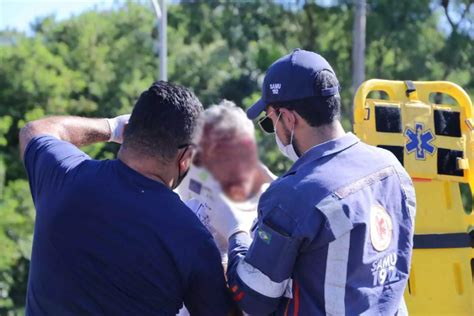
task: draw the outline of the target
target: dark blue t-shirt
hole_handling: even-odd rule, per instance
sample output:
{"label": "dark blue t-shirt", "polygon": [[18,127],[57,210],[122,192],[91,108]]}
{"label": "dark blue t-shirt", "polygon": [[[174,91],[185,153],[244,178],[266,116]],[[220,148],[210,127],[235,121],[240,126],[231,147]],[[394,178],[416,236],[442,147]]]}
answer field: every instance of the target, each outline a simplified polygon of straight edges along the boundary
{"label": "dark blue t-shirt", "polygon": [[50,136],[40,136],[34,138],[27,146],[24,157],[34,203],[37,210],[31,264],[28,285],[26,315],[175,315],[184,302],[192,315],[225,315],[230,305],[219,254],[211,236],[197,218],[169,188],[138,173],[119,160],[93,160],[73,145]]}

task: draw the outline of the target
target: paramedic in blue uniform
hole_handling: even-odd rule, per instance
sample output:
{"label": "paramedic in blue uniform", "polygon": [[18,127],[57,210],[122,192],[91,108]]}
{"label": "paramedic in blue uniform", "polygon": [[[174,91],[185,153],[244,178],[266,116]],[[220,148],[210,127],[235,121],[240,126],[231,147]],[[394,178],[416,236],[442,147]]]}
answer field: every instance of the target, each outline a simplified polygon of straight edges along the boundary
{"label": "paramedic in blue uniform", "polygon": [[[188,89],[161,81],[155,83],[138,98],[132,114],[110,119],[95,119],[76,117],[50,117],[28,123],[20,132],[21,152],[29,179],[33,200],[37,211],[27,295],[26,315],[175,315],[184,303],[192,315],[227,315],[232,301],[226,286],[219,252],[207,230],[172,190],[177,187],[189,168],[193,156],[195,135],[199,132],[202,104]],[[94,160],[77,147],[110,140],[120,143],[124,140],[116,160]],[[123,135],[124,126],[129,119],[128,124]]]}
{"label": "paramedic in blue uniform", "polygon": [[249,118],[254,119],[265,111],[259,125],[268,132],[275,132],[276,141],[282,153],[295,162],[289,171],[272,183],[260,199],[258,209],[258,227],[254,236],[249,236],[241,227],[238,213],[228,209],[217,214],[222,232],[229,238],[228,282],[234,297],[244,311],[250,314],[265,315],[274,312],[279,315],[402,315],[407,313],[403,297],[409,273],[415,213],[415,196],[411,180],[398,161],[390,152],[363,143],[354,135],[344,131],[339,120],[341,107],[338,82],[335,74],[328,62],[318,54],[302,50],[296,50],[276,61],[268,70],[263,83],[261,99],[247,111]]}

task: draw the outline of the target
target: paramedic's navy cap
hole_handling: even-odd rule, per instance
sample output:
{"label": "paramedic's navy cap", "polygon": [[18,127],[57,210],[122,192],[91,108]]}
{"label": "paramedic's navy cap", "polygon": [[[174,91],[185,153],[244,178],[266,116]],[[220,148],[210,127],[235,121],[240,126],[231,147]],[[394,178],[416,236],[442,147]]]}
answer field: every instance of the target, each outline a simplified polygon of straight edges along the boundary
{"label": "paramedic's navy cap", "polygon": [[326,97],[333,96],[339,93],[339,85],[316,91],[315,86],[315,79],[319,72],[323,70],[328,70],[335,74],[332,68],[324,58],[316,53],[299,49],[295,49],[292,53],[281,58],[274,62],[269,68],[266,73],[262,87],[262,95],[259,101],[247,110],[247,117],[252,120],[258,117],[261,112],[265,110],[266,106],[273,103],[303,99],[316,96],[321,96]]}

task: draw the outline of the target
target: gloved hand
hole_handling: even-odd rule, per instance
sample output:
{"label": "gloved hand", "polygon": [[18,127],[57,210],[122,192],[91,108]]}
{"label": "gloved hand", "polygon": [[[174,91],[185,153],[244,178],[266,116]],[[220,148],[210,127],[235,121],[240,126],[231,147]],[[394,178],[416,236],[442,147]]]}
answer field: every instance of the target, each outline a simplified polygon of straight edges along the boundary
{"label": "gloved hand", "polygon": [[222,236],[227,239],[236,233],[240,232],[244,232],[249,233],[254,220],[255,216],[249,216],[248,212],[243,212],[233,208],[229,205],[221,200],[219,201],[209,201],[205,204],[209,207],[207,213],[209,221],[210,226],[215,230]]}
{"label": "gloved hand", "polygon": [[107,120],[108,123],[110,128],[111,134],[109,141],[109,142],[113,142],[121,144],[123,141],[124,126],[128,123],[130,116],[130,114],[124,114],[126,115],[121,115],[114,118],[108,119]]}

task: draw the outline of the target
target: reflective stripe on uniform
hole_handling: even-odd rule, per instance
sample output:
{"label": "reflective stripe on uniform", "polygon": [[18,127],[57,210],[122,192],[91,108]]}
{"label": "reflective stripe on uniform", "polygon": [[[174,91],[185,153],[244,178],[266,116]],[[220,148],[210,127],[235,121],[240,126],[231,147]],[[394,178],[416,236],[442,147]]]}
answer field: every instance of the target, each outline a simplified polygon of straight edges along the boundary
{"label": "reflective stripe on uniform", "polygon": [[345,315],[345,297],[347,274],[347,270],[349,254],[350,238],[350,233],[347,233],[329,244],[327,257],[324,289],[325,303],[325,310],[328,315]]}
{"label": "reflective stripe on uniform", "polygon": [[350,220],[345,214],[339,201],[336,197],[330,195],[317,204],[317,208],[326,216],[333,234],[336,239],[328,244],[328,249],[326,265],[325,281],[324,286],[325,310],[328,315],[345,315],[345,295],[347,279],[347,269],[349,256],[350,238],[350,232],[353,226]]}
{"label": "reflective stripe on uniform", "polygon": [[259,270],[243,260],[241,260],[237,267],[237,274],[242,282],[243,282],[249,287],[253,290],[265,296],[272,298],[278,298],[282,296],[286,289],[290,279],[287,279],[281,282],[276,282],[272,281],[269,277]]}
{"label": "reflective stripe on uniform", "polygon": [[316,206],[325,216],[329,222],[330,228],[333,234],[336,239],[343,235],[352,229],[353,225],[349,219],[345,214],[339,201],[335,196],[330,195],[320,201]]}

